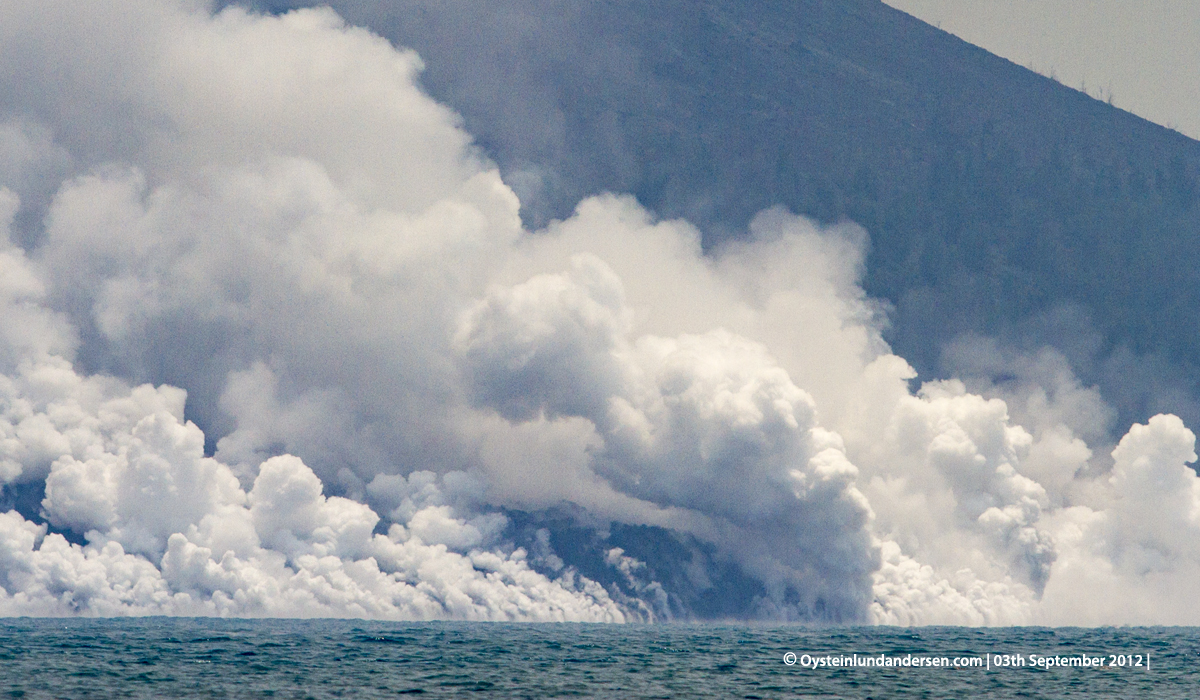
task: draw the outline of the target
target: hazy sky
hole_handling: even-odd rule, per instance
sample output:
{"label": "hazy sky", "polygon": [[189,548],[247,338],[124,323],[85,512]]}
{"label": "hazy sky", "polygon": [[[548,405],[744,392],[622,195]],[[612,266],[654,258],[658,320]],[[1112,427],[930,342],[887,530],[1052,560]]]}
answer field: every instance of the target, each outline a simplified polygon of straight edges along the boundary
{"label": "hazy sky", "polygon": [[885,0],[886,3],[1003,57],[1047,75],[1054,74],[1063,83],[1106,100],[1111,91],[1115,105],[1195,138],[1200,138],[1200,3],[1164,0],[1001,0]]}

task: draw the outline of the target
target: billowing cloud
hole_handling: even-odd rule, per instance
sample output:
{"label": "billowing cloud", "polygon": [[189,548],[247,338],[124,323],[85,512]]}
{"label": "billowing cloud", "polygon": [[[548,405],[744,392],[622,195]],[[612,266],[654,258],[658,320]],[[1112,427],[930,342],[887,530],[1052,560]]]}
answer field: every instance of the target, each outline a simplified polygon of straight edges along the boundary
{"label": "billowing cloud", "polygon": [[741,240],[706,254],[687,221],[659,221],[627,195],[596,196],[539,232],[521,229],[518,200],[450,113],[420,91],[420,59],[320,9],[269,17],[175,0],[87,4],[0,2],[0,225],[0,475],[7,512],[0,513],[0,614],[171,614],[622,621],[713,615],[780,619],[968,624],[1187,621],[1200,553],[1192,544],[1200,503],[1192,433],[1174,416],[1159,416],[1105,447],[1112,410],[1053,353],[1013,356],[967,338],[961,356],[1011,370],[1017,383],[941,380],[910,391],[915,372],[881,340],[888,308],[860,288],[869,233],[850,223],[825,228],[778,208],[759,213]]}

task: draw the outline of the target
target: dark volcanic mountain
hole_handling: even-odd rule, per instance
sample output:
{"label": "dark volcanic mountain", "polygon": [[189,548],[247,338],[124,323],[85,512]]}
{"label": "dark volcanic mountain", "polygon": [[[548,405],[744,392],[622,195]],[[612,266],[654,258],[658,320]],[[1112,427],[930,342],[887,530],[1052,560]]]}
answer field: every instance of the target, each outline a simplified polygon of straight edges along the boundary
{"label": "dark volcanic mountain", "polygon": [[[826,222],[849,218],[867,228],[873,244],[864,284],[869,293],[894,303],[889,341],[927,378],[950,369],[1005,377],[995,365],[947,367],[944,344],[964,333],[987,335],[1020,352],[1051,344],[1065,354],[1085,384],[1098,384],[1125,424],[1168,409],[1196,426],[1200,362],[1200,192],[1200,144],[1014,64],[873,0],[652,1],[602,0],[333,0],[328,3],[344,16],[420,53],[428,63],[423,82],[435,97],[460,111],[468,128],[522,198],[526,220],[532,227],[568,215],[579,198],[604,190],[629,192],[664,217],[685,216],[703,229],[708,247],[739,233],[754,213],[777,203]],[[258,9],[280,11],[301,4],[263,0]]]}

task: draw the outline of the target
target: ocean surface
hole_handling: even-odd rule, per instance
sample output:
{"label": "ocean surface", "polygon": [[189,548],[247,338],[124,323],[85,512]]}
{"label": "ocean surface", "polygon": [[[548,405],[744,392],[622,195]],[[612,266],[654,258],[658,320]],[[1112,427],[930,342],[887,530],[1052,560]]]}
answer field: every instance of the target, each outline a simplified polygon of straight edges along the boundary
{"label": "ocean surface", "polygon": [[94,619],[19,619],[0,619],[0,698],[393,698],[404,696],[435,698],[1091,698],[1200,698],[1200,628],[883,628],[688,624],[644,625],[453,623],[391,623],[350,620],[239,620],[156,618]]}

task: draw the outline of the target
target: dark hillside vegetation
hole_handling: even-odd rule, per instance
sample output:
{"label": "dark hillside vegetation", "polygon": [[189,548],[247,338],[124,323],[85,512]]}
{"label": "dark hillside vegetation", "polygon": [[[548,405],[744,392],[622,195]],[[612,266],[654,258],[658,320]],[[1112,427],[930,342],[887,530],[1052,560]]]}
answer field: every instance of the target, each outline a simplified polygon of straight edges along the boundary
{"label": "dark hillside vegetation", "polygon": [[[426,59],[425,85],[432,95],[454,107],[524,201],[523,215],[532,227],[568,215],[580,197],[607,190],[631,192],[662,217],[685,216],[703,229],[708,247],[739,233],[754,213],[777,203],[826,222],[849,218],[868,229],[873,244],[864,285],[869,293],[894,303],[889,341],[927,378],[937,374],[943,344],[964,332],[997,336],[1018,344],[1059,346],[1086,384],[1098,383],[1126,420],[1142,420],[1158,410],[1173,410],[1195,425],[1200,369],[1200,144],[984,51],[874,0],[647,1],[619,0],[331,0],[342,15],[417,51]],[[281,11],[298,3],[262,0],[259,9]],[[1174,387],[1170,396],[1149,385]]]}

